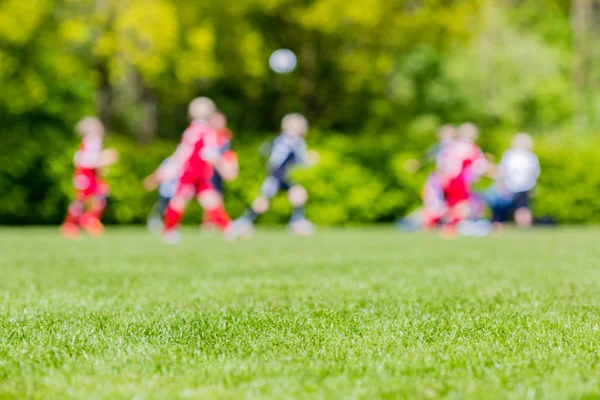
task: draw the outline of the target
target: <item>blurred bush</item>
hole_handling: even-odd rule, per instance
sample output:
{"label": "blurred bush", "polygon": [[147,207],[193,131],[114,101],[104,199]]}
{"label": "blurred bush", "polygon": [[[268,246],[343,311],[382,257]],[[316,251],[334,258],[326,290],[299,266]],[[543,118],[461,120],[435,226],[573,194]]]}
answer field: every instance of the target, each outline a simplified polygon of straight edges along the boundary
{"label": "blurred bush", "polygon": [[[405,160],[420,156],[420,152],[403,144],[400,135],[381,135],[375,141],[372,134],[350,137],[337,133],[317,133],[309,138],[312,146],[320,151],[321,162],[313,168],[298,168],[293,173],[293,178],[308,188],[311,197],[307,210],[309,218],[322,225],[341,225],[390,222],[419,206],[421,188],[427,174],[427,168],[413,175],[404,170]],[[72,155],[77,147],[76,138],[67,141],[50,128],[45,134],[45,141],[14,141],[19,151],[0,155],[0,189],[4,195],[0,197],[0,222],[11,224],[56,224],[61,222],[67,205],[72,195]],[[544,139],[538,139],[537,150],[542,166],[542,173],[534,204],[537,216],[551,216],[563,223],[600,223],[600,201],[596,198],[600,185],[600,166],[595,161],[599,140],[591,138],[583,138],[566,145],[558,137],[550,136]],[[106,216],[106,223],[133,224],[144,222],[157,194],[143,191],[141,180],[155,168],[173,149],[176,143],[159,141],[141,148],[133,139],[113,135],[107,139],[107,146],[118,148],[121,162],[106,170],[106,180],[110,183],[112,191]],[[226,203],[232,216],[239,216],[256,195],[265,176],[264,162],[258,152],[263,135],[245,135],[246,139],[235,142],[240,157],[241,173],[237,180],[227,184]],[[287,223],[291,209],[283,193],[274,200],[272,210],[261,219],[262,224]],[[487,140],[485,150],[500,156],[506,144],[504,140]],[[199,223],[201,216],[200,206],[192,203],[186,216],[186,222]]]}
{"label": "blurred bush", "polygon": [[596,161],[598,149],[600,145],[598,138],[576,140],[575,138],[567,145],[562,138],[556,138],[540,143],[537,150],[542,168],[542,173],[534,205],[536,214],[551,216],[564,223],[600,223],[600,199],[598,195],[600,191],[600,164]]}

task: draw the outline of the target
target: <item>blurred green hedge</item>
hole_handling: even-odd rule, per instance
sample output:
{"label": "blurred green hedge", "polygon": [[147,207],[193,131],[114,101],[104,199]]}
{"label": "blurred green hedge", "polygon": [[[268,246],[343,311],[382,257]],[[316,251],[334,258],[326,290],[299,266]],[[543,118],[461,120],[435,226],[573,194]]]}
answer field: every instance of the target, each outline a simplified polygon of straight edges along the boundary
{"label": "blurred green hedge", "polygon": [[[294,179],[306,186],[311,196],[307,211],[309,218],[322,225],[340,225],[391,222],[419,205],[419,195],[428,170],[412,175],[405,172],[403,165],[407,159],[419,156],[423,146],[413,139],[410,149],[403,145],[399,136],[381,135],[375,141],[372,135],[352,136],[317,133],[309,137],[309,144],[320,152],[321,159],[317,167],[294,170]],[[13,143],[5,143],[18,151],[0,153],[0,222],[4,224],[56,224],[61,222],[71,196],[72,156],[77,147],[76,139],[66,140],[60,134],[47,131],[41,140],[17,140],[20,135],[11,135]],[[542,166],[542,174],[534,205],[536,216],[552,216],[562,223],[600,223],[600,164],[596,162],[596,150],[600,142],[595,139],[586,139],[566,144],[561,140],[546,139],[538,141],[537,150]],[[130,140],[113,135],[107,139],[107,146],[116,147],[120,154],[120,162],[106,171],[106,178],[110,183],[112,191],[105,220],[109,223],[133,224],[144,223],[157,194],[143,191],[141,180],[174,150],[175,143],[158,141],[148,146],[141,147]],[[226,203],[232,216],[239,216],[256,195],[265,176],[264,163],[258,152],[261,142],[246,134],[244,141],[234,143],[240,157],[241,175],[236,181],[227,184]],[[291,211],[284,195],[280,195],[274,200],[271,212],[260,220],[264,223],[285,223]],[[191,205],[185,221],[198,223],[201,213],[198,205]],[[504,143],[501,139],[497,144],[486,143],[486,149],[500,157]]]}

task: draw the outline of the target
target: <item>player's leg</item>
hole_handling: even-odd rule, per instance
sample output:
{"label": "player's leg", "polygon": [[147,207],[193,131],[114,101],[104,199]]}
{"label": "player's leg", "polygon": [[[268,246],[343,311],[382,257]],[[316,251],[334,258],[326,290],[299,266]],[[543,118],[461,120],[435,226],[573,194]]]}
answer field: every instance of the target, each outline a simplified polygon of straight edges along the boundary
{"label": "player's leg", "polygon": [[75,199],[69,205],[65,219],[60,229],[62,235],[67,238],[71,239],[75,238],[79,235],[81,219],[85,211],[85,203],[94,192],[95,190],[95,174],[91,171],[76,171],[76,172],[73,178],[73,184],[75,192]]}
{"label": "player's leg", "polygon": [[159,197],[153,206],[151,213],[148,217],[147,224],[149,230],[155,232],[161,231],[163,228],[163,218],[171,198],[159,195]]}
{"label": "player's leg", "polygon": [[308,199],[308,194],[305,188],[300,185],[294,185],[288,188],[288,198],[293,208],[292,215],[290,221],[290,228],[294,234],[303,236],[312,235],[315,226],[306,219],[305,212],[305,205]]}
{"label": "player's leg", "polygon": [[423,229],[427,231],[434,231],[438,227],[441,220],[441,216],[445,213],[443,212],[438,212],[434,209],[428,208],[424,208],[421,216]]}
{"label": "player's leg", "polygon": [[444,196],[444,191],[442,187],[441,180],[434,172],[428,177],[423,190],[423,202],[422,223],[424,230],[431,231],[436,230],[446,212],[446,200]]}
{"label": "player's leg", "polygon": [[179,241],[179,237],[178,228],[187,206],[189,202],[194,196],[196,190],[194,185],[187,182],[180,182],[177,190],[174,196],[170,200],[168,205],[164,213],[163,226],[164,226],[163,231],[164,238],[166,242],[174,244]]}
{"label": "player's leg", "polygon": [[81,216],[80,221],[81,227],[92,236],[101,236],[104,232],[104,228],[100,220],[100,219],[103,214],[106,207],[106,197],[102,194],[97,194],[89,197],[87,211]]}
{"label": "player's leg", "polygon": [[[219,217],[214,213],[210,213],[205,210],[203,215],[202,230],[209,230],[215,227],[219,227],[219,221],[214,219],[215,216]],[[223,200],[223,192],[224,188],[222,176],[216,171],[214,171],[211,181],[212,188],[219,194],[221,198],[221,203]]]}
{"label": "player's leg", "polygon": [[250,208],[246,210],[246,211],[240,219],[241,220],[243,219],[251,224],[255,222],[258,217],[268,211],[270,204],[270,200],[279,192],[281,183],[279,179],[273,176],[269,176],[263,183],[261,187],[261,193],[253,202]]}
{"label": "player's leg", "polygon": [[514,205],[515,205],[514,219],[516,224],[519,228],[528,228],[532,226],[533,222],[533,218],[532,213],[530,207],[530,192],[520,192],[515,195]]}
{"label": "player's leg", "polygon": [[448,185],[444,187],[444,197],[446,200],[446,213],[443,218],[442,237],[451,238],[456,236],[458,224],[464,219],[468,217],[470,208],[468,192],[466,189],[466,184],[460,179],[454,179],[448,183]]}
{"label": "player's leg", "polygon": [[64,221],[60,228],[60,231],[63,236],[68,239],[73,239],[77,237],[80,233],[79,222],[80,218],[83,214],[84,210],[84,204],[82,200],[76,199],[71,202],[68,207],[66,216]]}
{"label": "player's leg", "polygon": [[87,202],[87,211],[80,217],[80,226],[91,235],[96,237],[102,235],[104,232],[104,228],[100,220],[106,208],[107,200],[106,201],[109,190],[108,184],[94,177],[91,179],[89,188],[86,192]]}
{"label": "player's leg", "polygon": [[235,239],[247,235],[251,235],[254,231],[254,223],[258,217],[268,211],[270,204],[270,200],[279,192],[281,182],[276,176],[270,176],[266,178],[261,187],[261,194],[255,199],[251,205],[251,207],[246,210],[243,215],[232,223],[226,234],[229,239]]}
{"label": "player's leg", "polygon": [[231,222],[231,220],[224,206],[221,194],[213,188],[210,181],[206,180],[207,181],[200,182],[197,191],[197,199],[202,208],[207,214],[208,219],[214,223],[221,231],[225,231]]}

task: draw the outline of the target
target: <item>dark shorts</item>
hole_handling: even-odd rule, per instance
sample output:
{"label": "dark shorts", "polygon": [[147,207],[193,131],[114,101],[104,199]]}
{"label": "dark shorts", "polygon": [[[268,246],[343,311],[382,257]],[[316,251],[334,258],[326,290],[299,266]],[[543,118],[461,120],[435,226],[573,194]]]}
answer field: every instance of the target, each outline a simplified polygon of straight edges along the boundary
{"label": "dark shorts", "polygon": [[218,192],[222,194],[224,189],[224,181],[222,177],[219,173],[215,171],[212,177],[211,182],[214,189]]}
{"label": "dark shorts", "polygon": [[485,201],[492,211],[492,222],[505,222],[511,219],[511,215],[519,208],[529,208],[530,204],[530,192],[521,192],[511,195],[506,195],[502,196],[498,194],[495,188],[491,188],[485,192],[483,196]]}
{"label": "dark shorts", "polygon": [[513,205],[515,209],[524,208],[530,208],[531,196],[531,195],[530,191],[523,191],[525,192],[520,192],[515,194],[514,196]]}

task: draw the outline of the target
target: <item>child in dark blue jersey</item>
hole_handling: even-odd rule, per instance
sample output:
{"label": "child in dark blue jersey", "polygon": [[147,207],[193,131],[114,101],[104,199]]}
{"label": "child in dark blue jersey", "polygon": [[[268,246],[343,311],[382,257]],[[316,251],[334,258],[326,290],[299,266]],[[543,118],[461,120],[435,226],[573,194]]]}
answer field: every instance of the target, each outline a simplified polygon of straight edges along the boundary
{"label": "child in dark blue jersey", "polygon": [[290,180],[289,173],[292,167],[300,165],[310,165],[315,163],[317,157],[316,153],[308,151],[304,138],[308,130],[308,122],[305,117],[299,114],[287,114],[282,121],[282,133],[274,139],[269,150],[267,164],[268,176],[264,181],[261,188],[261,193],[254,201],[244,215],[233,223],[229,234],[231,238],[236,238],[252,231],[255,220],[269,209],[270,201],[278,192],[283,191],[287,192],[288,198],[293,207],[293,211],[289,226],[292,232],[298,235],[310,235],[313,231],[313,226],[305,217],[304,207],[308,199],[308,194],[305,188],[300,185],[294,183]]}

